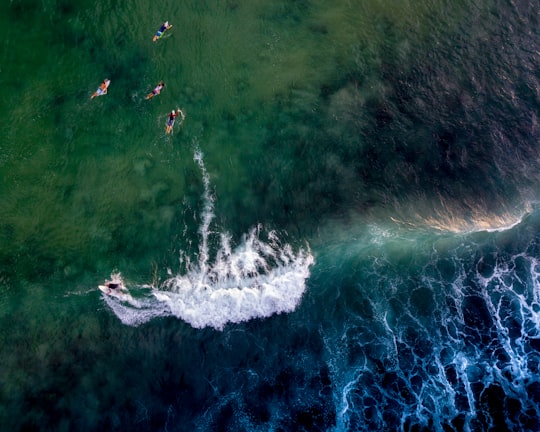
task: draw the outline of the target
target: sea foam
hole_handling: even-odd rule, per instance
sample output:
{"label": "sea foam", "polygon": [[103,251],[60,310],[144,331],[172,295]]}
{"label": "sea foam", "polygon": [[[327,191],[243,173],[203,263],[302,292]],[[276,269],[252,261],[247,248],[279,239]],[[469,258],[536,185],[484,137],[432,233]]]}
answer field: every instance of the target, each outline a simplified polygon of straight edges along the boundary
{"label": "sea foam", "polygon": [[212,254],[209,249],[209,236],[213,234],[210,229],[214,214],[213,199],[210,192],[210,180],[204,164],[202,152],[195,150],[194,158],[201,170],[204,185],[202,217],[199,229],[199,247],[196,261],[186,260],[187,265],[185,271],[172,277],[129,304],[107,297],[107,304],[124,324],[136,326],[156,317],[174,316],[183,320],[196,328],[212,327],[221,330],[227,323],[237,323],[257,318],[264,318],[277,314],[295,311],[302,298],[314,259],[308,246],[295,252],[289,244],[282,243],[276,231],[270,231],[263,237],[263,227],[258,225],[245,234],[237,246],[233,246],[231,237],[226,233],[219,234],[219,248]]}

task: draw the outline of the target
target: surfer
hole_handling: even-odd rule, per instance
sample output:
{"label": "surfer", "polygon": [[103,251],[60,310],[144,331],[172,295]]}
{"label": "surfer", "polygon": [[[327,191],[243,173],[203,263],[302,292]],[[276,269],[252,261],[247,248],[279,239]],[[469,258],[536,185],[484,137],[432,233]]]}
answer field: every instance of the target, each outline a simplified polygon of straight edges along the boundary
{"label": "surfer", "polygon": [[157,86],[153,89],[151,93],[149,93],[146,97],[147,100],[150,99],[155,96],[160,94],[161,91],[165,85],[166,84],[162,81],[160,81]]}
{"label": "surfer", "polygon": [[161,26],[154,37],[153,38],[154,43],[156,41],[163,36],[164,32],[172,27],[173,26],[169,24],[168,21],[165,21]]}
{"label": "surfer", "polygon": [[120,287],[120,284],[116,282],[107,281],[105,284],[106,287],[110,289],[114,290]]}
{"label": "surfer", "polygon": [[175,122],[176,116],[181,115],[183,121],[185,117],[185,115],[182,110],[181,111],[178,107],[177,110],[172,110],[170,114],[169,115],[166,126],[166,133],[169,134],[171,133]]}
{"label": "surfer", "polygon": [[133,301],[133,300],[128,290],[120,279],[114,279],[111,281],[105,281],[103,285],[98,286],[99,290],[105,294],[110,296],[115,297],[122,301]]}
{"label": "surfer", "polygon": [[92,94],[91,99],[92,99],[97,96],[101,96],[106,94],[108,93],[108,89],[110,82],[110,80],[109,79],[105,79],[100,85],[98,89]]}

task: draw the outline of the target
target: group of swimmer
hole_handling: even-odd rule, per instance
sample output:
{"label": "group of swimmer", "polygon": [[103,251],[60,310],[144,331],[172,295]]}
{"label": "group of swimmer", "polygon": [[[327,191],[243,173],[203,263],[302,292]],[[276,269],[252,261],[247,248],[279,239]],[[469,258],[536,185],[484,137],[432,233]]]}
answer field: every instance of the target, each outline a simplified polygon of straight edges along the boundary
{"label": "group of swimmer", "polygon": [[[169,134],[172,132],[176,117],[180,115],[182,122],[185,118],[185,115],[183,111],[178,108],[176,110],[172,110],[168,117],[166,124],[166,133]],[[100,85],[96,91],[92,94],[91,99],[95,98],[97,96],[102,96],[107,94],[110,83],[110,79],[105,79]],[[153,38],[153,42],[155,42],[162,37],[164,33],[172,27],[166,20],[161,26],[156,33]],[[150,99],[160,94],[165,85],[164,81],[160,81],[154,89],[146,96],[146,100]]]}

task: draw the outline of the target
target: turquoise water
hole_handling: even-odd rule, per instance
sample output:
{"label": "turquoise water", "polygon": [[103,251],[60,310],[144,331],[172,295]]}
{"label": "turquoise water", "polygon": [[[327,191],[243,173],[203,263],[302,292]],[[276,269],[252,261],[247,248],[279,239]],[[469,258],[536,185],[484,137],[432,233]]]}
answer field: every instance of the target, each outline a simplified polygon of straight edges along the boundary
{"label": "turquoise water", "polygon": [[[118,2],[12,1],[0,4],[0,79],[4,87],[0,102],[0,430],[205,430],[438,430],[537,430],[540,426],[540,388],[539,171],[540,45],[537,5],[529,1],[432,2],[356,1],[202,1]],[[130,292],[124,301],[103,295],[96,287],[112,277],[121,279]],[[187,117],[169,136],[164,131],[169,111],[182,107]],[[89,99],[104,78],[112,80],[107,96]],[[164,19],[174,26],[155,44],[151,39]],[[148,101],[145,97],[161,79],[166,84],[161,94]]]}

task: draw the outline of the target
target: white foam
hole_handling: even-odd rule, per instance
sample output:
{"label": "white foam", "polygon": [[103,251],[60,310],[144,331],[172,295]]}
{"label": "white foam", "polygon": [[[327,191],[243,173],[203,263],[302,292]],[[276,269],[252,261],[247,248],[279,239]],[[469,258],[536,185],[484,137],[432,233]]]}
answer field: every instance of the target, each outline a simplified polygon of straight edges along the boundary
{"label": "white foam", "polygon": [[297,255],[293,254],[291,248],[273,249],[256,237],[255,228],[243,243],[236,250],[230,250],[228,244],[222,245],[215,264],[206,266],[204,272],[198,267],[184,275],[179,275],[168,280],[161,290],[154,290],[154,295],[159,301],[168,305],[171,313],[187,322],[195,328],[212,327],[220,330],[228,323],[236,323],[292,311],[297,307],[305,290],[305,282],[309,275],[309,268],[313,261],[313,256],[301,250]]}
{"label": "white foam", "polygon": [[164,305],[160,305],[156,302],[149,298],[143,298],[133,302],[123,302],[122,300],[115,297],[108,296],[104,294],[103,296],[106,303],[120,320],[123,324],[131,326],[138,326],[154,318],[167,316],[171,313]]}
{"label": "white foam", "polygon": [[236,323],[294,311],[300,302],[310,274],[309,268],[315,262],[308,247],[294,252],[290,244],[282,244],[276,232],[270,232],[265,240],[261,239],[262,227],[257,226],[244,236],[236,247],[231,246],[231,237],[226,233],[220,233],[219,249],[211,256],[209,248],[210,225],[214,217],[213,199],[210,193],[210,181],[204,165],[202,152],[196,150],[194,158],[201,170],[204,186],[202,220],[199,230],[200,240],[197,262],[186,261],[185,272],[170,278],[159,287],[152,290],[150,296],[129,304],[107,299],[107,303],[122,322],[128,325],[138,325],[156,317],[173,315],[197,328],[212,327],[220,330],[228,323]]}

